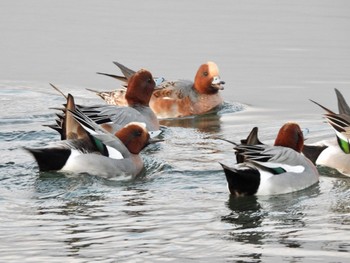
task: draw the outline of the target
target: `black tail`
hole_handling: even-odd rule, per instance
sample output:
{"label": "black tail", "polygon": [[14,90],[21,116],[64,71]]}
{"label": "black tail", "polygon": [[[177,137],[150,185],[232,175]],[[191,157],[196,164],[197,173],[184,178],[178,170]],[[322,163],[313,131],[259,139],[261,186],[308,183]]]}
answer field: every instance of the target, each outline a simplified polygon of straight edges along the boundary
{"label": "black tail", "polygon": [[66,163],[71,153],[71,149],[59,148],[45,148],[37,149],[27,148],[23,148],[26,150],[30,152],[34,157],[35,158],[38,165],[40,171],[56,171],[62,169]]}
{"label": "black tail", "polygon": [[324,145],[320,146],[308,145],[304,145],[302,152],[314,165],[316,162],[316,161],[321,153],[321,152],[327,148],[328,147]]}
{"label": "black tail", "polygon": [[260,174],[258,170],[253,168],[239,169],[232,168],[220,163],[222,166],[225,173],[227,182],[228,182],[228,186],[230,193],[234,196],[240,196],[255,195],[258,190],[260,183]]}

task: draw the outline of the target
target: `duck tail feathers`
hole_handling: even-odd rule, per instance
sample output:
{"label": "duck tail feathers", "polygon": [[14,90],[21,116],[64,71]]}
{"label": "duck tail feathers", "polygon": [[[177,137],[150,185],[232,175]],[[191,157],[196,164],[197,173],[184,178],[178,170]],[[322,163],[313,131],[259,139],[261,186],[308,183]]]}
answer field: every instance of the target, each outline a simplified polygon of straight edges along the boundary
{"label": "duck tail feathers", "polygon": [[339,113],[341,114],[345,114],[350,115],[350,108],[344,98],[340,91],[337,89],[335,89],[336,94],[337,98],[338,104]]}
{"label": "duck tail feathers", "polygon": [[29,148],[25,147],[24,149],[29,152],[33,155],[39,167],[40,172],[41,171],[56,171],[62,169],[66,163],[71,153],[71,150],[66,148],[39,148],[41,149]]}
{"label": "duck tail feathers", "polygon": [[238,196],[253,195],[257,192],[260,184],[260,174],[258,170],[252,167],[245,167],[241,168],[229,167],[221,163],[220,163],[223,169],[224,170],[230,193],[234,196]]}
{"label": "duck tail feathers", "polygon": [[136,72],[133,70],[129,68],[118,62],[114,61],[113,62],[121,71],[128,81],[131,77],[131,76],[135,74]]}
{"label": "duck tail feathers", "polygon": [[[97,74],[107,76],[121,81],[126,82],[128,81],[127,77],[117,75],[104,73],[100,72],[97,72]],[[95,92],[97,91],[89,90]]]}
{"label": "duck tail feathers", "polygon": [[317,105],[326,111],[327,113],[332,114],[337,114],[335,113],[322,105],[313,100],[310,99],[310,101]]}
{"label": "duck tail feathers", "polygon": [[323,150],[327,148],[327,146],[325,145],[304,145],[302,152],[314,165],[316,162],[316,161]]}
{"label": "duck tail feathers", "polygon": [[241,143],[245,145],[253,145],[264,144],[259,140],[258,135],[258,127],[254,127],[251,131],[246,139],[241,140]]}

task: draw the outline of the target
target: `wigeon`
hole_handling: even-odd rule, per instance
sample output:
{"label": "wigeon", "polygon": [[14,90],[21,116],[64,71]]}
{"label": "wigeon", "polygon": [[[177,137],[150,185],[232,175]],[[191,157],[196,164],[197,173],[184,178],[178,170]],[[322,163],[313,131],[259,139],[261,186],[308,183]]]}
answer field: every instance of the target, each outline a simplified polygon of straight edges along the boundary
{"label": "wigeon", "polygon": [[146,127],[151,134],[151,137],[157,136],[160,132],[159,122],[156,115],[149,106],[149,102],[156,85],[151,73],[145,69],[141,69],[130,76],[128,83],[128,88],[125,94],[125,99],[127,103],[125,106],[105,105],[84,106],[80,105],[78,106],[81,111],[93,120],[102,125],[104,129],[113,133],[114,133],[130,122],[142,122],[146,124]]}
{"label": "wigeon", "polygon": [[327,140],[311,145],[305,145],[303,153],[310,158],[315,164],[332,168],[347,176],[350,176],[350,109],[343,96],[339,90],[335,89],[337,97],[339,113],[334,112],[312,100],[311,101],[319,106],[327,112],[323,115],[335,132],[335,139]]}
{"label": "wigeon", "polygon": [[136,177],[143,170],[143,161],[139,154],[142,149],[151,142],[150,137],[143,123],[133,122],[129,123],[114,134],[112,134],[104,129],[85,115],[75,105],[73,97],[69,94],[67,98],[66,110],[61,123],[57,126],[61,125],[61,129],[57,129],[61,134],[63,140],[55,142],[43,148],[26,148],[34,157],[39,167],[40,171],[60,171],[76,173],[87,173],[108,178],[112,178],[118,176],[127,176]]}
{"label": "wigeon", "polygon": [[[168,80],[162,82],[157,86],[160,88],[154,91],[150,101],[150,108],[154,111],[158,118],[176,118],[207,113],[213,110],[223,103],[223,100],[219,92],[223,87],[224,82],[220,79],[218,66],[213,62],[208,62],[200,66],[193,81],[187,80],[176,80],[172,81]],[[129,88],[129,77],[134,71],[117,62],[114,62],[121,70],[125,77],[102,73],[101,74],[113,77],[123,81],[127,83],[127,89],[120,89],[109,92],[96,92],[100,97],[104,99],[107,103],[115,105],[125,105],[124,95]]]}
{"label": "wigeon", "polygon": [[262,144],[257,137],[257,128],[251,132],[248,138],[235,147],[237,163],[232,167],[221,164],[225,173],[231,195],[235,196],[258,195],[273,195],[290,193],[304,189],[318,182],[319,176],[317,169],[310,160],[301,153],[303,147],[304,139],[303,134],[298,124],[289,122],[281,127],[273,146]]}

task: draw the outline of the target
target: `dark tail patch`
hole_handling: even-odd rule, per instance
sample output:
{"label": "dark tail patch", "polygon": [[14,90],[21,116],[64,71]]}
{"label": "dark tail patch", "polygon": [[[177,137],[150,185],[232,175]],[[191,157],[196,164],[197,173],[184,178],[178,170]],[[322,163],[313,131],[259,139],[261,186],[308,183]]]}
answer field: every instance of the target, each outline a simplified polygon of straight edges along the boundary
{"label": "dark tail patch", "polygon": [[45,148],[37,149],[25,148],[25,150],[29,151],[34,157],[35,158],[38,165],[40,171],[56,171],[62,169],[63,167],[66,163],[71,153],[71,149],[57,148]]}
{"label": "dark tail patch", "polygon": [[241,169],[237,169],[229,167],[220,163],[224,170],[228,184],[229,192],[234,196],[240,196],[255,195],[258,190],[260,183],[260,174],[258,170],[253,168]]}
{"label": "dark tail patch", "polygon": [[316,162],[316,161],[321,153],[321,152],[327,148],[327,146],[318,146],[308,145],[304,145],[302,152],[314,165]]}

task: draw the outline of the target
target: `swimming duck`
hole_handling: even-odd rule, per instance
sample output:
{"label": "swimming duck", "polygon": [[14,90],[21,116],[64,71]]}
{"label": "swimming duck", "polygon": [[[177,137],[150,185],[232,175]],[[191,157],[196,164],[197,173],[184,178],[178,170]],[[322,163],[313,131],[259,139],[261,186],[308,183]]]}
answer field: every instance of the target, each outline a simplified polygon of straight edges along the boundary
{"label": "swimming duck", "polygon": [[105,105],[83,106],[78,104],[78,108],[86,115],[93,120],[102,125],[104,129],[114,134],[118,130],[130,122],[142,122],[146,124],[146,128],[150,133],[153,138],[161,133],[158,118],[149,106],[150,99],[154,90],[155,90],[156,85],[151,73],[144,69],[142,69],[129,76],[128,84],[128,88],[126,91],[125,96],[126,106]]}
{"label": "swimming duck", "polygon": [[143,170],[143,161],[139,154],[143,148],[152,142],[146,128],[144,123],[134,122],[128,123],[121,129],[114,134],[112,134],[93,121],[82,112],[75,105],[73,96],[68,93],[65,113],[60,120],[56,128],[60,132],[62,140],[42,148],[26,148],[34,157],[38,164],[40,171],[61,171],[77,173],[87,173],[100,176],[107,178],[112,178],[120,175],[135,177]]}
{"label": "swimming duck", "polygon": [[[150,108],[154,111],[158,118],[174,118],[183,117],[207,113],[213,110],[223,103],[223,99],[218,91],[222,90],[225,82],[220,79],[218,66],[213,62],[210,61],[200,66],[193,81],[187,80],[177,80],[171,81],[169,80],[163,81],[158,85],[158,89],[153,92],[150,101]],[[109,92],[95,92],[109,104],[118,105],[125,105],[124,95],[129,88],[129,78],[134,71],[117,62],[114,62],[121,70],[125,77],[102,73],[98,73],[105,75],[124,81],[126,83],[127,89],[120,89]]]}
{"label": "swimming duck", "polygon": [[325,140],[312,145],[305,145],[303,153],[315,163],[315,164],[329,167],[337,170],[341,173],[349,177],[350,175],[350,109],[343,96],[339,90],[335,89],[336,95],[337,97],[339,113],[336,113],[316,102],[312,100],[311,101],[326,111],[324,115],[328,123],[333,129],[335,132],[335,138],[329,140]]}
{"label": "swimming duck", "polygon": [[248,138],[235,147],[237,164],[231,167],[220,163],[225,173],[230,193],[234,196],[259,195],[270,195],[283,194],[301,190],[306,188],[316,183],[319,179],[319,175],[317,170],[310,160],[301,153],[303,147],[304,139],[302,131],[297,123],[289,122],[281,127],[273,146],[262,144],[257,137],[257,128],[253,129]]}

